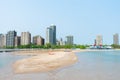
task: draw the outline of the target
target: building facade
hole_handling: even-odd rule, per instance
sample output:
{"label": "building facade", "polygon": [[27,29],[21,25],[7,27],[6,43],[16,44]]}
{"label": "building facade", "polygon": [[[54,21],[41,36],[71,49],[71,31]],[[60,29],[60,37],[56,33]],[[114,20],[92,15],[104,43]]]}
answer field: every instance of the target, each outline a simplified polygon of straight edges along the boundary
{"label": "building facade", "polygon": [[44,42],[44,40],[45,39],[40,36],[34,36],[33,39],[33,44],[38,45],[44,45],[45,40]]}
{"label": "building facade", "polygon": [[31,34],[28,32],[22,32],[21,35],[21,45],[26,45],[31,44]]}
{"label": "building facade", "polygon": [[66,36],[67,41],[66,44],[67,45],[73,45],[74,44],[73,41],[73,36]]}
{"label": "building facade", "polygon": [[113,35],[113,44],[118,45],[119,45],[119,35],[117,33]]}
{"label": "building facade", "polygon": [[6,46],[6,33],[4,36],[4,41],[3,44],[5,48]]}
{"label": "building facade", "polygon": [[102,46],[103,44],[103,40],[102,35],[97,35],[96,40],[96,46]]}
{"label": "building facade", "polygon": [[0,48],[3,48],[4,46],[4,35],[2,34],[0,34]]}
{"label": "building facade", "polygon": [[16,36],[15,39],[15,47],[20,46],[21,41],[21,37],[20,36]]}
{"label": "building facade", "polygon": [[56,45],[56,26],[55,25],[51,25],[51,26],[47,28],[46,33],[46,43],[49,43],[53,45]]}
{"label": "building facade", "polygon": [[15,45],[15,38],[17,34],[17,32],[15,31],[9,31],[6,36],[6,47],[14,47]]}

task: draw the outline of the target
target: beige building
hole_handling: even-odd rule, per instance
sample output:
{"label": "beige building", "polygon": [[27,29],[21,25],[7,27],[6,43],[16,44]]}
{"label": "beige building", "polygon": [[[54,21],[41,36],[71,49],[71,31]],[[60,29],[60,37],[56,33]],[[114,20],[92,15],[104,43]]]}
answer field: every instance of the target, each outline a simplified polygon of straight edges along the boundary
{"label": "beige building", "polygon": [[31,34],[28,32],[22,32],[21,35],[21,45],[26,45],[31,44]]}
{"label": "beige building", "polygon": [[4,35],[2,34],[0,34],[0,48],[3,48],[4,46]]}
{"label": "beige building", "polygon": [[119,45],[119,33],[118,35],[117,33],[113,35],[113,44],[118,45]]}
{"label": "beige building", "polygon": [[33,44],[38,45],[44,45],[44,38],[43,38],[40,36],[34,36],[33,39]]}
{"label": "beige building", "polygon": [[6,47],[6,35],[0,34],[0,48],[2,48]]}
{"label": "beige building", "polygon": [[96,45],[99,46],[103,45],[103,40],[102,35],[97,35],[96,40]]}
{"label": "beige building", "polygon": [[6,34],[4,35],[4,39],[3,44],[5,48],[6,46]]}

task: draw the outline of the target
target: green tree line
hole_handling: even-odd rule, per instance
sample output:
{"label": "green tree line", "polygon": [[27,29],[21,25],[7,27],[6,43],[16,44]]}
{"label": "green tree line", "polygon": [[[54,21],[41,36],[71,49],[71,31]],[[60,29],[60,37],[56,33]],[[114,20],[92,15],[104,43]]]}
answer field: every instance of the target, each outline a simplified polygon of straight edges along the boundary
{"label": "green tree line", "polygon": [[111,44],[112,48],[116,49],[120,49],[120,45],[112,44],[112,46]]}
{"label": "green tree line", "polygon": [[26,45],[22,45],[15,47],[5,47],[8,49],[12,49],[17,48],[21,49],[30,48],[36,48],[47,49],[51,49],[49,48],[54,49],[63,49],[61,48],[68,49],[73,49],[71,48],[75,49],[73,48],[85,49],[89,46],[85,45],[52,45],[48,43],[49,44],[43,45],[38,45],[32,44]]}

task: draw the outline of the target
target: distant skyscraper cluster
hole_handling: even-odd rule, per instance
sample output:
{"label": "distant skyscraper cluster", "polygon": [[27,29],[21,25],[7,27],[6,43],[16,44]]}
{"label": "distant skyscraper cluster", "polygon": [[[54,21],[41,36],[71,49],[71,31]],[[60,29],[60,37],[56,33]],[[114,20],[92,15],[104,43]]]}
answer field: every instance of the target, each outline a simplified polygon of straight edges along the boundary
{"label": "distant skyscraper cluster", "polygon": [[[22,35],[18,36],[16,31],[8,31],[7,34],[3,35],[5,34],[0,34],[0,48],[9,47],[16,47],[22,45],[27,45],[31,44],[31,43],[35,45],[40,45],[38,46],[44,45],[45,41],[45,39],[39,35],[33,36],[33,37],[31,40],[31,33],[29,32],[21,32],[21,34]],[[50,25],[50,27],[47,27],[46,32],[46,43],[48,43],[52,45],[73,45],[74,44],[73,41],[73,36],[66,36],[66,39],[68,40],[64,41],[63,40],[62,38],[59,40],[56,39],[56,25],[52,25],[54,24]],[[30,41],[32,40],[32,42]]]}
{"label": "distant skyscraper cluster", "polygon": [[[17,32],[15,31],[9,31],[8,33],[4,35],[2,34],[0,34],[0,48],[9,47],[16,47],[22,45],[27,45],[31,44],[31,33],[29,32],[23,32],[22,31],[21,36],[17,36]],[[44,38],[40,37],[37,37],[37,41],[36,42],[34,41],[36,43],[36,45],[44,45]],[[33,39],[34,40],[34,36]]]}
{"label": "distant skyscraper cluster", "polygon": [[[94,42],[94,46],[102,46],[103,44],[103,39],[102,35],[97,35],[97,36]],[[113,44],[118,45],[119,45],[119,34],[117,33],[113,35]]]}

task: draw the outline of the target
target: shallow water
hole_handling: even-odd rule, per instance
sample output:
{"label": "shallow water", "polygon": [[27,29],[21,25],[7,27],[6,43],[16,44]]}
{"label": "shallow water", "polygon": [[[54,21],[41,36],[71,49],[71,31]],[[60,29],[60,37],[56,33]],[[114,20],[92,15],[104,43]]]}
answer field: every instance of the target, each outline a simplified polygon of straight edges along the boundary
{"label": "shallow water", "polygon": [[41,73],[24,74],[14,74],[12,68],[12,64],[18,59],[25,58],[22,56],[14,56],[9,53],[0,53],[0,80],[119,80],[120,78],[120,51],[101,51],[93,52],[89,51],[91,52],[86,52],[76,53],[76,54],[78,58],[78,62],[73,65],[60,69],[49,72]]}

